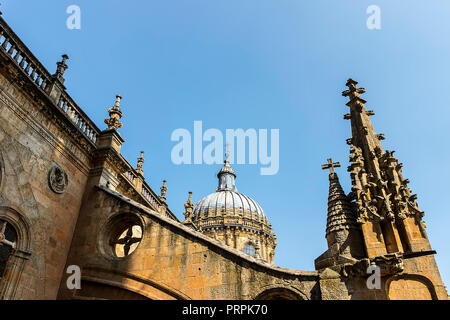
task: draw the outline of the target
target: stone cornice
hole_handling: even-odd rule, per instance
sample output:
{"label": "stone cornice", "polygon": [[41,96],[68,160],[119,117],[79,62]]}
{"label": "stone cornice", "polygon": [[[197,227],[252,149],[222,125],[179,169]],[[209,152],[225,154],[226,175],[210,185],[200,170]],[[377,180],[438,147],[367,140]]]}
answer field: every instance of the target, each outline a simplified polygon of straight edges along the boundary
{"label": "stone cornice", "polygon": [[204,219],[198,219],[194,220],[194,222],[198,228],[204,230],[216,228],[220,229],[228,227],[232,227],[251,230],[258,233],[262,233],[274,240],[274,235],[271,229],[267,224],[263,222],[257,221],[248,217],[232,216],[225,215],[225,216],[208,217]]}

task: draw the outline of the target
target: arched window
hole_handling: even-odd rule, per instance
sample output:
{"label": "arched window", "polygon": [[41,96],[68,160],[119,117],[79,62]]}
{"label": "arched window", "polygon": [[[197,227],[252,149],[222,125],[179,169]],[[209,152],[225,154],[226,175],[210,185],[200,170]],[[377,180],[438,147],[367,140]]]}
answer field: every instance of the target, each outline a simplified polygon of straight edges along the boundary
{"label": "arched window", "polygon": [[0,300],[16,299],[16,293],[26,288],[21,282],[21,276],[24,266],[25,261],[29,259],[30,255],[30,225],[27,218],[11,207],[0,205]]}
{"label": "arched window", "polygon": [[8,261],[16,245],[17,235],[13,227],[9,223],[5,221],[0,219],[0,282],[4,274]]}
{"label": "arched window", "polygon": [[243,252],[248,255],[254,257],[256,252],[256,250],[254,246],[250,243],[247,243],[244,247]]}

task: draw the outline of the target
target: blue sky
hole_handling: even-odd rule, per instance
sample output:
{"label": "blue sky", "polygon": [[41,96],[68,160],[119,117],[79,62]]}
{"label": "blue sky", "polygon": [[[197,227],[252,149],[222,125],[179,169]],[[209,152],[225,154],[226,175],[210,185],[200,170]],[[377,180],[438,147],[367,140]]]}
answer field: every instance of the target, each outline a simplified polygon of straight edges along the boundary
{"label": "blue sky", "polygon": [[[349,76],[366,88],[367,107],[377,113],[372,119],[376,132],[386,134],[383,148],[397,151],[396,155],[404,164],[403,175],[411,180],[410,187],[417,194],[420,208],[424,210],[428,233],[444,282],[450,283],[448,184],[450,180],[449,160],[450,72],[450,1],[323,1],[277,0],[216,1],[206,0],[176,1],[58,0],[50,1],[8,0],[2,4],[3,17],[48,69],[53,73],[61,54],[67,53],[70,57],[66,80],[67,90],[89,116],[103,129],[103,120],[117,93],[122,93],[123,127],[120,131],[125,140],[121,153],[134,165],[141,149],[145,151],[144,171],[148,183],[158,192],[163,178],[168,180],[168,204],[180,219],[189,189],[195,202],[216,190],[218,165],[174,165],[169,155],[175,143],[170,141],[171,132],[180,127],[193,131],[193,122],[201,119],[204,128],[231,129],[280,129],[280,171],[274,176],[260,176],[258,165],[235,165],[238,190],[258,201],[271,221],[278,238],[275,263],[284,267],[307,270],[314,270],[314,259],[326,250],[325,231],[328,185],[328,175],[319,168],[330,157],[344,165],[337,171],[345,191],[350,192],[350,180],[347,171],[349,149],[345,142],[350,136],[350,124],[341,117],[349,110],[341,93]],[[81,30],[66,29],[66,8],[73,3],[81,8]],[[381,10],[381,30],[366,29],[367,6],[377,4]]]}

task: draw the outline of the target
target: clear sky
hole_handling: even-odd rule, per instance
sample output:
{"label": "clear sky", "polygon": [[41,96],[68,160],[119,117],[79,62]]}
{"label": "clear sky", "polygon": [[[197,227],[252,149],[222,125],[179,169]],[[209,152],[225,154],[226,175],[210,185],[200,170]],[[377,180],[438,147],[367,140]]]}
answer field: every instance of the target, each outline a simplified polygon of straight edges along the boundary
{"label": "clear sky", "polygon": [[[265,211],[279,239],[274,261],[278,266],[313,271],[315,258],[326,250],[325,230],[329,176],[319,167],[330,157],[344,165],[337,170],[346,193],[350,191],[350,179],[347,172],[349,148],[344,141],[350,137],[350,123],[341,117],[348,112],[347,99],[340,95],[349,76],[366,88],[367,107],[377,113],[372,119],[376,132],[386,134],[383,148],[397,151],[396,155],[404,164],[403,175],[411,180],[410,187],[418,196],[418,204],[425,213],[428,234],[445,284],[450,284],[449,230],[450,225],[449,192],[450,41],[450,1],[371,1],[229,0],[225,1],[201,0],[179,1],[57,0],[50,1],[2,0],[3,17],[50,71],[54,72],[61,54],[67,53],[70,57],[66,80],[67,91],[102,130],[109,106],[113,105],[116,93],[122,93],[123,127],[120,131],[125,140],[121,153],[134,165],[141,149],[145,151],[144,171],[148,183],[158,192],[162,179],[168,179],[168,205],[181,220],[188,189],[192,190],[194,202],[215,191],[220,165],[174,165],[171,160],[171,150],[175,144],[169,138],[176,128],[185,128],[192,132],[194,120],[202,120],[204,128],[231,129],[280,129],[280,167],[277,175],[261,176],[258,165],[234,165],[239,191],[255,199]],[[70,30],[66,27],[67,7],[74,4],[81,8],[81,30]],[[374,3],[381,9],[381,30],[368,30],[366,8]]]}

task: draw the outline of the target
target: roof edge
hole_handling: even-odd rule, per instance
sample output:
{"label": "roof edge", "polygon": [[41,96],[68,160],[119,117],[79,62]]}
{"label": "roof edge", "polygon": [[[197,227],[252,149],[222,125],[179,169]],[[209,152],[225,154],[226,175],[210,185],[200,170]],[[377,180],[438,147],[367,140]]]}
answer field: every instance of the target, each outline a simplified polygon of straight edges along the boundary
{"label": "roof edge", "polygon": [[131,205],[141,210],[146,214],[154,218],[172,226],[198,239],[222,250],[223,250],[241,260],[259,267],[272,271],[288,274],[294,276],[303,276],[318,277],[319,275],[318,271],[308,271],[298,270],[273,266],[265,262],[259,261],[241,252],[222,243],[218,240],[213,239],[205,235],[169,218],[163,216],[159,213],[106,187],[101,185],[96,185],[97,188],[109,194],[114,197],[126,202]]}

